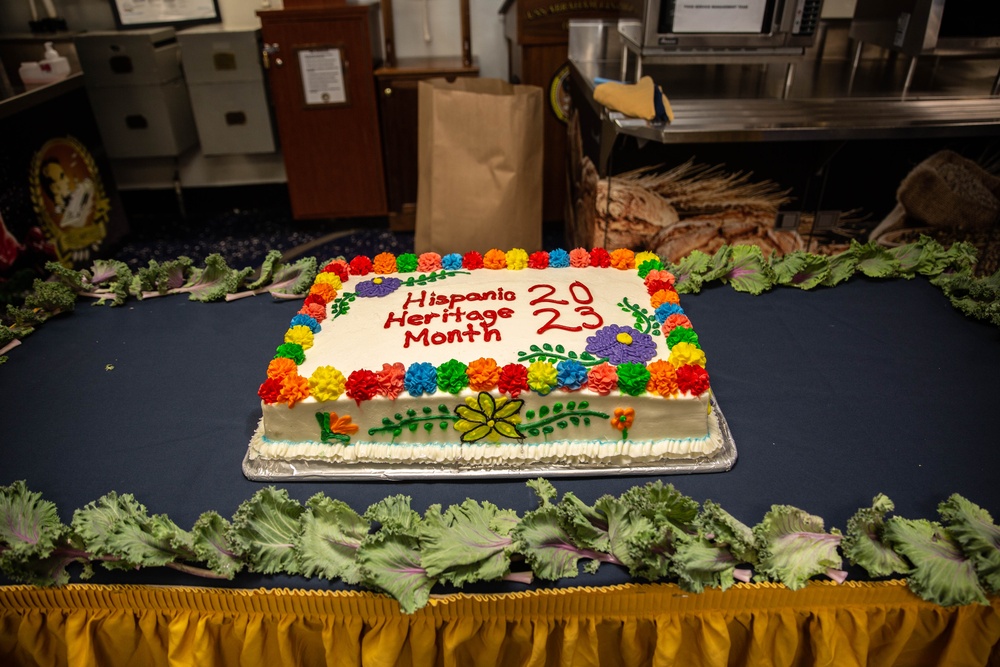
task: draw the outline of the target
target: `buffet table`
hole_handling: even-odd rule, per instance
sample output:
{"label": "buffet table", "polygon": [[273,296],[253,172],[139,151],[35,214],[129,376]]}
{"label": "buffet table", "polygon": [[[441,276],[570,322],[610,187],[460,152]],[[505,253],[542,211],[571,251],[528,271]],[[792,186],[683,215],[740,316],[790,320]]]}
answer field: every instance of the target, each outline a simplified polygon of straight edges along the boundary
{"label": "buffet table", "polygon": [[[924,664],[981,665],[1000,659],[1000,602],[944,608],[919,599],[899,580],[871,582],[844,561],[851,576],[843,586],[820,580],[797,592],[775,584],[740,584],[725,592],[686,593],[674,584],[631,582],[624,570],[605,563],[598,572],[555,582],[479,584],[461,592],[441,588],[425,608],[406,616],[390,598],[322,579],[240,573],[231,581],[214,582],[158,567],[117,573],[97,567],[91,580],[57,589],[21,586],[0,578],[0,593],[0,656],[15,664],[426,664],[835,664]],[[714,390],[734,436],[739,457],[732,471],[662,478],[698,501],[713,500],[751,527],[775,504],[795,505],[844,530],[848,519],[880,492],[892,499],[899,517],[937,520],[937,504],[956,492],[996,515],[1000,512],[996,423],[1000,329],[962,316],[927,279],[879,281],[856,277],[840,286],[806,292],[783,287],[756,297],[717,285],[681,299],[706,351]],[[15,349],[0,370],[3,473],[2,486],[20,480],[57,506],[62,520],[109,491],[132,494],[149,509],[187,528],[207,509],[227,517],[264,485],[244,479],[240,465],[261,411],[255,390],[298,302],[276,302],[267,297],[204,305],[173,295],[104,309],[79,302],[74,313],[52,319]],[[523,513],[536,507],[536,497],[521,480],[441,480],[411,482],[284,483],[290,497],[302,503],[320,491],[361,511],[392,494],[408,494],[416,511],[473,498]],[[560,493],[571,491],[586,503],[654,480],[609,474],[552,480]]]}

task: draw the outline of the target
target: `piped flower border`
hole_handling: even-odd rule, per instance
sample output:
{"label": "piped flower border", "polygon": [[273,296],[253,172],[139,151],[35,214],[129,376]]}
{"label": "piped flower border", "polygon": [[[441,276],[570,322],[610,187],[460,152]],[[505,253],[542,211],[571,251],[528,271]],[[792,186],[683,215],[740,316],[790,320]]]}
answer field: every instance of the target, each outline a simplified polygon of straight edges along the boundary
{"label": "piped flower border", "polygon": [[[506,252],[494,248],[484,254],[473,251],[464,254],[412,253],[381,253],[372,258],[364,255],[331,261],[318,273],[300,309],[291,322],[267,369],[267,376],[257,393],[266,404],[284,403],[290,407],[311,396],[318,401],[336,400],[345,395],[359,404],[377,397],[394,399],[403,391],[414,397],[439,391],[456,395],[467,387],[479,392],[496,390],[516,400],[522,393],[533,392],[544,396],[555,390],[576,391],[588,388],[603,396],[615,391],[630,396],[649,394],[670,398],[685,394],[699,396],[710,388],[705,356],[691,322],[680,305],[674,277],[656,254],[622,248],[609,251],[603,248],[527,252],[517,247]],[[327,316],[327,306],[336,302],[334,317],[345,314],[354,298],[377,298],[390,293],[404,283],[398,276],[411,273],[430,274],[416,280],[442,279],[460,271],[583,268],[589,267],[634,271],[644,280],[653,314],[626,299],[618,306],[635,317],[639,336],[662,335],[670,353],[667,361],[659,360],[648,364],[629,362],[615,365],[587,351],[580,354],[547,344],[519,354],[519,360],[500,367],[494,359],[483,357],[467,363],[454,358],[436,367],[426,362],[383,364],[383,370],[356,370],[346,378],[333,366],[320,366],[308,379],[297,372]],[[343,291],[345,282],[371,275],[353,292]]]}

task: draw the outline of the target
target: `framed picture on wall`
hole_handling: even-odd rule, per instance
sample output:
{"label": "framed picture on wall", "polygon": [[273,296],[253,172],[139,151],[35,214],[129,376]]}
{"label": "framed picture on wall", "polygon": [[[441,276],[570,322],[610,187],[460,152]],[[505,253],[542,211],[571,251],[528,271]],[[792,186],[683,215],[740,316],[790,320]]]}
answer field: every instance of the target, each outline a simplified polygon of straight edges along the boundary
{"label": "framed picture on wall", "polygon": [[161,27],[188,27],[196,25],[221,22],[221,16],[217,0],[110,0],[118,29]]}

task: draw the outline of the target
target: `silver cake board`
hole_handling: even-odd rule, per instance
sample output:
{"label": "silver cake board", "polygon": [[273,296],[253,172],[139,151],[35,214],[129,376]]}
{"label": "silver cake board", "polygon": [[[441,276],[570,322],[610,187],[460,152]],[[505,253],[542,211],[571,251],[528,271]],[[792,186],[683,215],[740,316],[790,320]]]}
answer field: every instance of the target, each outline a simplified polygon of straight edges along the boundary
{"label": "silver cake board", "polygon": [[[252,444],[248,449],[242,464],[243,473],[250,481],[408,481],[421,480],[609,476],[648,476],[722,472],[728,471],[736,464],[737,452],[728,424],[713,395],[711,399],[713,417],[721,439],[721,446],[711,456],[694,459],[668,459],[639,466],[611,466],[606,464],[574,465],[542,464],[505,468],[486,468],[457,464],[391,464],[337,463],[319,460],[281,460],[252,457]],[[263,428],[259,423],[254,439],[260,436]]]}

